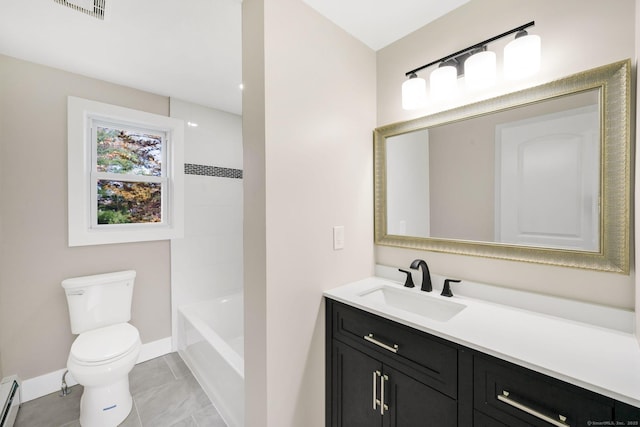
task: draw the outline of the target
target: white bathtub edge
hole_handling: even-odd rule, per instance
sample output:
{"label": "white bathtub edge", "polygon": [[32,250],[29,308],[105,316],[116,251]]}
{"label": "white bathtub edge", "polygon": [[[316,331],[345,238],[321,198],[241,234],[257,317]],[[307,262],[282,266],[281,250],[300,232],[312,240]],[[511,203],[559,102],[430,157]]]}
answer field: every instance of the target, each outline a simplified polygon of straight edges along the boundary
{"label": "white bathtub edge", "polygon": [[178,350],[178,353],[193,375],[196,380],[203,390],[211,403],[218,412],[227,426],[232,427],[240,427],[244,426],[244,423],[236,418],[234,413],[224,406],[220,406],[220,403],[203,377],[207,375],[202,372],[201,368],[198,363],[195,363],[187,352],[183,350]]}
{"label": "white bathtub edge", "polygon": [[[62,376],[66,370],[66,367],[61,369],[35,377],[23,380],[21,390],[21,402],[27,402],[57,391],[60,391]],[[142,344],[139,357],[136,363],[140,363],[171,353],[171,337],[167,337],[151,342]],[[66,378],[67,385],[70,387],[78,384],[69,372]]]}
{"label": "white bathtub edge", "polygon": [[[239,310],[243,310],[243,293],[239,292],[210,300],[201,301],[178,307],[178,335],[184,334],[184,338],[178,337],[178,353],[194,376],[228,427],[237,427],[244,426],[244,360],[240,352],[227,340],[241,338],[235,335],[238,331],[235,327],[242,326],[242,319],[229,319],[226,315],[235,315]],[[212,358],[203,359],[202,348],[210,350]],[[218,383],[217,376],[221,376],[223,381],[229,388],[221,389]],[[228,329],[230,321],[234,327]],[[200,346],[201,341],[206,347]],[[216,371],[211,371],[213,365]],[[239,393],[236,397],[235,390]],[[237,302],[241,304],[236,307]]]}
{"label": "white bathtub edge", "polygon": [[235,352],[224,339],[219,336],[209,325],[204,322],[197,316],[190,312],[188,308],[179,308],[180,314],[190,323],[195,327],[198,331],[222,356],[236,373],[242,378],[244,379],[244,359]]}

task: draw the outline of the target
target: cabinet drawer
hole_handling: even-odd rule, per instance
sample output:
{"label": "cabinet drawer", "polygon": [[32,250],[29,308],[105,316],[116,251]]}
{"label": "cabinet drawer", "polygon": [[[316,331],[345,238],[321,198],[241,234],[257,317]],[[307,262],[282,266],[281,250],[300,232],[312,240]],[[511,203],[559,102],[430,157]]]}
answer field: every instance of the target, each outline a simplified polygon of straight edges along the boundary
{"label": "cabinet drawer", "polygon": [[589,391],[560,381],[539,373],[493,358],[482,356],[474,356],[474,405],[475,409],[511,427],[537,426],[546,427],[553,425],[562,426],[583,426],[592,425],[596,422],[610,422],[614,419],[613,412],[614,401]]}
{"label": "cabinet drawer", "polygon": [[394,361],[403,363],[420,373],[416,378],[433,388],[451,397],[456,398],[457,390],[457,349],[423,333],[402,325],[340,303],[333,302],[333,331],[333,337],[364,349],[373,350],[384,356],[391,356]]}
{"label": "cabinet drawer", "polygon": [[473,427],[509,427],[509,426],[494,419],[485,415],[477,410],[475,410],[474,413],[473,423]]}

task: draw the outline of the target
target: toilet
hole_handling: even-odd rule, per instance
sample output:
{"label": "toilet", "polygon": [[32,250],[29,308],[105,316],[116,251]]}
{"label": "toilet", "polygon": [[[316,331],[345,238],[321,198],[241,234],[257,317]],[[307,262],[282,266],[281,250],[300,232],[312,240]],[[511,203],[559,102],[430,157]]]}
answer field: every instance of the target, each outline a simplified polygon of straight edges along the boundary
{"label": "toilet", "polygon": [[80,423],[82,427],[115,427],[126,419],[132,408],[132,399],[129,387],[128,375],[136,363],[140,351],[141,343],[138,330],[127,322],[130,320],[132,295],[136,271],[125,271],[66,279],[61,282],[67,298],[72,333],[78,335],[71,347],[67,363],[67,368],[75,380],[85,388],[81,398]]}

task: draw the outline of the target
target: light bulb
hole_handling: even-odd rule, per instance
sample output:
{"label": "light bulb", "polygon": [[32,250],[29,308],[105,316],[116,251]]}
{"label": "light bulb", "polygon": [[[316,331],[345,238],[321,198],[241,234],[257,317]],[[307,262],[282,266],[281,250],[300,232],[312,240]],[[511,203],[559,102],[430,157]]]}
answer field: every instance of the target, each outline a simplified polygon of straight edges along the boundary
{"label": "light bulb", "polygon": [[430,89],[431,97],[435,100],[443,100],[456,94],[458,89],[457,70],[455,66],[448,65],[446,66],[442,66],[432,71],[430,75]]}
{"label": "light bulb", "polygon": [[494,84],[496,80],[496,54],[491,51],[481,51],[468,58],[464,63],[464,70],[466,85],[472,89],[480,89],[488,87]]}
{"label": "light bulb", "polygon": [[539,36],[535,35],[530,35],[525,31],[521,31],[516,38],[507,44],[504,49],[504,74],[506,78],[514,80],[531,76],[538,72],[540,68],[541,56],[541,40]]}
{"label": "light bulb", "polygon": [[426,81],[423,79],[418,77],[414,74],[412,74],[409,79],[402,84],[402,108],[406,110],[411,110],[419,108],[426,105]]}

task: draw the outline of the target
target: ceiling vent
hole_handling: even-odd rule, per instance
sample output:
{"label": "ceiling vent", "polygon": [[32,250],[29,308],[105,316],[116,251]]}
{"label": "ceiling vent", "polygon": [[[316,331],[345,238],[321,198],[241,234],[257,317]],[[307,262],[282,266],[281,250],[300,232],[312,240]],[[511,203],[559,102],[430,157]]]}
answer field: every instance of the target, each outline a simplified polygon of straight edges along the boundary
{"label": "ceiling vent", "polygon": [[53,0],[55,2],[91,16],[101,20],[104,20],[106,0]]}

